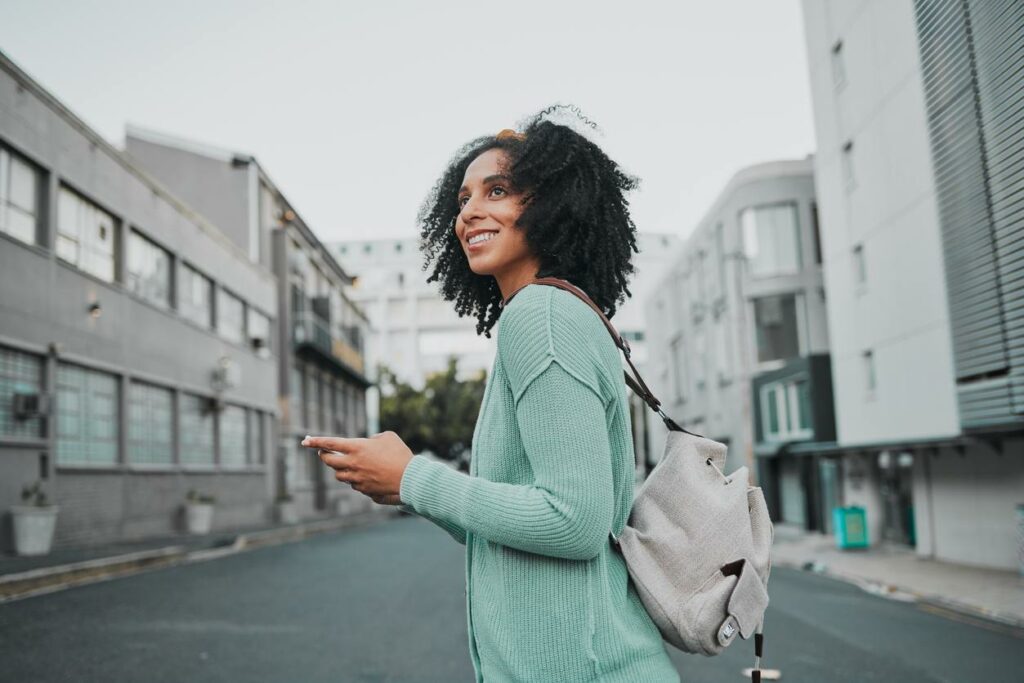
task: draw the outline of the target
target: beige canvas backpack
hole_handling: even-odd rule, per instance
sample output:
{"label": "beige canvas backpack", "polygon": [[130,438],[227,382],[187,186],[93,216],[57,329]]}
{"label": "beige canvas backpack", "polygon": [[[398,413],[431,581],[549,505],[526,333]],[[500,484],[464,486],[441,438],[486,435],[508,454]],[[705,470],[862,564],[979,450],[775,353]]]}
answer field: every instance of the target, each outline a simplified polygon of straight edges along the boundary
{"label": "beige canvas backpack", "polygon": [[[763,653],[763,617],[769,601],[767,590],[773,529],[761,488],[750,485],[748,467],[741,467],[729,474],[724,473],[727,445],[685,430],[666,415],[630,360],[630,348],[604,315],[582,290],[562,278],[537,278],[527,284],[546,284],[570,291],[597,312],[625,357],[636,378],[624,370],[626,383],[663,419],[669,431],[663,456],[637,491],[627,524],[617,538],[610,532],[612,541],[625,560],[640,599],[665,640],[685,652],[709,656],[719,654],[739,636],[745,640],[755,635],[755,664],[751,680],[760,681],[760,659]],[[503,302],[505,306],[520,287]]]}

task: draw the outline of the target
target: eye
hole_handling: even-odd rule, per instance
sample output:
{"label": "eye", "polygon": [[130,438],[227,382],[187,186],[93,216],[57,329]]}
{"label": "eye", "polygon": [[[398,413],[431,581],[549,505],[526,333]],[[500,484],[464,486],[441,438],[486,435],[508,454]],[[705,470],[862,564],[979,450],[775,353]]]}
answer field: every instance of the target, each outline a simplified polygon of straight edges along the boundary
{"label": "eye", "polygon": [[503,196],[508,194],[504,188],[500,186],[494,186],[491,190],[491,194],[494,195],[494,193],[500,193],[496,196]]}
{"label": "eye", "polygon": [[468,201],[469,197],[466,195],[459,197],[457,201],[457,204],[460,209],[463,208]]}

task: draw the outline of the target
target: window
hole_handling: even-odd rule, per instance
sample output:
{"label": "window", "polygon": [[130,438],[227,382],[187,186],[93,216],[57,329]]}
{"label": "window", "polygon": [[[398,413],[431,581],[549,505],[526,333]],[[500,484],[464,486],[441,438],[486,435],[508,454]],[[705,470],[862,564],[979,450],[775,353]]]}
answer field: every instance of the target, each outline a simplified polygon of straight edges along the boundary
{"label": "window", "polygon": [[168,465],[173,463],[173,395],[171,390],[139,382],[131,382],[128,392],[128,447],[127,460],[132,463]]}
{"label": "window", "polygon": [[263,415],[260,411],[248,410],[249,422],[249,430],[250,444],[247,454],[247,463],[254,465],[259,465],[264,463],[264,455],[266,444],[264,432],[264,422]]}
{"label": "window", "polygon": [[761,398],[762,425],[765,441],[805,439],[813,438],[809,384],[806,378],[802,378],[764,385],[760,390]]}
{"label": "window", "polygon": [[270,345],[271,341],[270,332],[271,323],[269,317],[250,307],[247,319],[248,333],[248,338],[252,348],[258,352],[261,357],[268,357],[270,354]]}
{"label": "window", "polygon": [[0,437],[38,439],[43,437],[43,419],[39,415],[17,414],[14,402],[25,400],[14,398],[19,395],[40,396],[42,391],[42,381],[43,363],[40,357],[11,349],[0,348]]}
{"label": "window", "polygon": [[306,369],[305,388],[304,396],[306,401],[305,408],[306,426],[316,430],[323,429],[319,422],[319,410],[318,406],[319,402],[320,385],[317,374],[316,368],[308,365]]}
{"label": "window", "polygon": [[224,467],[241,467],[247,464],[249,445],[247,441],[247,417],[245,408],[233,405],[225,405],[219,415],[218,441],[220,458],[220,464]]}
{"label": "window", "polygon": [[57,368],[57,463],[64,464],[111,465],[118,461],[118,428],[119,424],[118,407],[118,381],[116,376],[73,365],[62,363]]}
{"label": "window", "polygon": [[303,386],[303,372],[301,367],[296,364],[291,366],[290,379],[290,397],[291,425],[293,429],[306,426],[306,422],[303,414],[304,401]]}
{"label": "window", "polygon": [[854,245],[852,252],[854,283],[859,288],[863,288],[866,284],[866,267],[864,255],[863,244]]}
{"label": "window", "polygon": [[820,227],[818,206],[816,202],[811,202],[811,209],[812,223],[815,257],[815,263],[820,265],[823,262],[822,253]]}
{"label": "window", "polygon": [[842,41],[837,41],[831,51],[831,63],[833,80],[835,89],[840,89],[846,85],[846,77],[843,53],[843,45]]}
{"label": "window", "polygon": [[789,294],[759,298],[754,300],[758,361],[762,362],[785,359],[799,356],[799,347],[796,314],[795,295]]}
{"label": "window", "polygon": [[184,317],[207,329],[213,329],[213,320],[211,300],[212,294],[212,281],[190,266],[182,263],[178,292],[178,305],[179,313]]}
{"label": "window", "polygon": [[115,220],[113,216],[65,187],[61,187],[59,192],[58,209],[58,231],[56,243],[56,252],[58,257],[105,281],[112,282],[115,276]]}
{"label": "window", "polygon": [[867,350],[862,353],[865,382],[865,390],[869,398],[873,397],[876,387],[876,377],[874,357],[872,350]]}
{"label": "window", "polygon": [[0,148],[0,231],[32,245],[36,243],[39,206],[40,173],[30,164],[6,149]]}
{"label": "window", "polygon": [[229,341],[242,344],[245,338],[244,302],[222,288],[217,288],[216,292],[217,298],[216,312],[217,322],[217,332],[223,338]]}
{"label": "window", "polygon": [[212,399],[184,393],[180,397],[180,463],[187,465],[214,465],[214,456],[215,414],[212,409]]}
{"label": "window", "polygon": [[166,308],[171,307],[171,254],[134,230],[129,235],[127,267],[127,285],[129,290],[150,302]]}
{"label": "window", "polygon": [[797,273],[801,267],[800,248],[796,205],[792,203],[755,207],[743,210],[740,219],[743,232],[744,251],[748,261],[749,271],[752,276],[758,277]]}
{"label": "window", "polygon": [[842,146],[841,167],[845,186],[848,192],[856,187],[856,179],[854,171],[853,152],[853,145],[852,141],[848,141]]}

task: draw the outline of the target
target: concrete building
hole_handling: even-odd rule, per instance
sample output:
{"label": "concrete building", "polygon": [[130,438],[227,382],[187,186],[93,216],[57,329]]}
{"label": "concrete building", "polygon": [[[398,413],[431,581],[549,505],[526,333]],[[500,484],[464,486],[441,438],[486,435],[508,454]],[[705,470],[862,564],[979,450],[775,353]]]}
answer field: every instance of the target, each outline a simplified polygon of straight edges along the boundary
{"label": "concrete building", "polygon": [[[813,464],[787,451],[792,444],[830,441],[834,436],[829,365],[829,337],[826,323],[812,159],[771,162],[744,168],[731,179],[684,244],[673,255],[673,263],[645,305],[650,350],[648,383],[662,402],[663,410],[683,427],[728,445],[727,471],[746,465],[763,485],[773,519],[806,526],[817,524],[821,516]],[[655,461],[662,456],[667,430],[662,422],[652,421],[649,457]]]}
{"label": "concrete building", "polygon": [[[476,333],[476,318],[457,316],[452,304],[442,299],[435,284],[426,282],[428,274],[423,268],[423,257],[416,238],[399,239],[349,240],[327,245],[335,257],[355,279],[346,292],[367,314],[370,320],[370,336],[367,346],[367,366],[372,379],[377,363],[387,364],[401,380],[422,390],[428,374],[446,369],[449,356],[457,357],[460,378],[466,379],[491,369],[496,351],[496,337],[489,339]],[[656,283],[678,241],[676,236],[657,233],[638,233],[638,252],[634,257],[635,274],[630,286],[632,297],[621,306],[611,321],[631,345],[633,361],[645,377],[646,346],[642,300]],[[637,454],[645,451],[645,432],[652,413],[642,401],[631,394]],[[379,396],[375,386],[368,393],[368,421],[372,432],[379,423]]]}
{"label": "concrete building", "polygon": [[884,0],[833,1],[803,0],[818,149],[815,173],[819,197],[837,423],[837,446],[819,453],[840,462],[840,502],[865,507],[870,540],[913,544],[921,556],[995,568],[1017,567],[1016,506],[1024,502],[1024,399],[1024,287],[1024,244],[1021,215],[1024,169],[1019,152],[1024,142],[1024,112],[1019,95],[1023,65],[1024,5],[1013,0]]}
{"label": "concrete building", "polygon": [[228,234],[238,247],[274,274],[278,323],[275,329],[278,345],[276,384],[280,426],[275,451],[280,473],[276,493],[293,497],[300,516],[321,516],[373,507],[372,500],[338,483],[312,450],[298,445],[305,434],[332,434],[367,437],[366,389],[372,384],[366,375],[365,355],[368,321],[362,310],[344,291],[352,281],[252,154],[233,152],[138,128],[130,128],[125,146],[128,156],[208,218],[229,227]]}
{"label": "concrete building", "polygon": [[189,489],[216,496],[215,529],[254,524],[269,519],[273,491],[277,345],[270,331],[278,315],[277,283],[269,267],[143,172],[0,52],[0,515],[0,546],[10,548],[9,505],[20,503],[21,488],[40,479],[50,501],[59,504],[55,543],[104,542],[170,533],[180,529],[182,505]]}

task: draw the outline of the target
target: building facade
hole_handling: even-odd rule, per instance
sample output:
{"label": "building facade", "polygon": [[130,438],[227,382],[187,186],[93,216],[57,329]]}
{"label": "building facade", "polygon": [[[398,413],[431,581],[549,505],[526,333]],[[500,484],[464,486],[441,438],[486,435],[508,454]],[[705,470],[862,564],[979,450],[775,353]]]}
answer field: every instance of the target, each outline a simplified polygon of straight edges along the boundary
{"label": "building facade", "polygon": [[[672,265],[648,298],[645,307],[649,345],[649,385],[662,402],[663,410],[684,428],[728,445],[727,471],[746,465],[763,487],[774,519],[801,525],[814,525],[818,517],[815,463],[787,451],[792,444],[829,441],[834,437],[829,368],[829,337],[826,323],[812,158],[771,162],[742,169],[731,179],[685,243],[673,254]],[[655,461],[663,452],[667,429],[659,420],[653,420],[648,457]]]}
{"label": "building facade", "polygon": [[279,315],[275,279],[270,269],[232,242],[225,233],[169,193],[0,53],[0,513],[0,546],[10,548],[9,505],[20,503],[21,489],[40,479],[49,500],[59,505],[55,544],[126,540],[178,531],[186,495],[190,489],[216,497],[215,529],[262,523],[269,516],[274,474],[272,447],[276,431],[276,345],[270,331]]}
{"label": "building facade", "polygon": [[279,420],[275,456],[279,465],[275,496],[293,498],[301,516],[321,516],[373,507],[372,500],[337,482],[312,450],[298,445],[306,433],[368,437],[366,391],[371,384],[365,361],[368,320],[359,305],[350,299],[344,288],[352,281],[253,155],[228,151],[133,127],[127,134],[126,149],[128,156],[204,215],[234,227],[228,233],[236,244],[275,275],[277,316],[275,332],[280,350],[275,371]]}
{"label": "building facade", "polygon": [[803,6],[818,149],[815,173],[819,195],[837,424],[837,445],[827,453],[838,462],[841,502],[866,509],[870,542],[888,541],[913,545],[922,556],[1007,570],[1017,566],[1016,506],[1024,502],[1023,452],[1024,298],[1024,248],[1019,187],[1024,180],[1019,151],[1024,141],[1024,109],[1018,96],[1023,65],[1024,5],[1010,0],[911,0],[846,2],[805,0]]}

